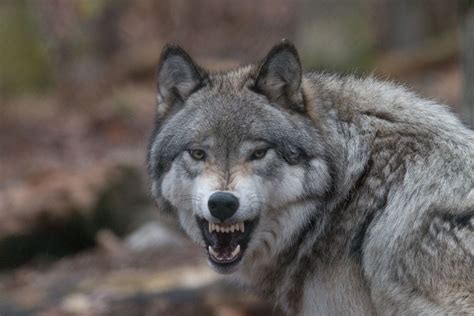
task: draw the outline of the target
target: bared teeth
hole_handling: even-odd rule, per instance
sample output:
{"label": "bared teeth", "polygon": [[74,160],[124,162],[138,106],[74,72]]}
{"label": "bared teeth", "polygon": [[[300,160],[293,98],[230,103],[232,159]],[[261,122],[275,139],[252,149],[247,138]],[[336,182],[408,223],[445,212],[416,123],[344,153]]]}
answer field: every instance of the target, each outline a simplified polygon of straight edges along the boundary
{"label": "bared teeth", "polygon": [[215,229],[215,224],[210,222],[207,223],[209,223],[208,228],[209,232],[212,233]]}
{"label": "bared teeth", "polygon": [[232,251],[231,256],[233,258],[235,258],[240,252],[240,244],[238,244],[236,248]]}
{"label": "bared teeth", "polygon": [[222,225],[217,223],[208,222],[208,229],[211,234],[214,231],[224,233],[232,233],[236,231],[245,232],[245,227],[244,222],[242,222],[236,223],[231,225],[227,224]]}
{"label": "bared teeth", "polygon": [[210,246],[208,246],[208,250],[211,255],[215,257],[218,257],[219,256],[217,252]]}
{"label": "bared teeth", "polygon": [[216,259],[220,261],[227,260],[231,260],[236,258],[237,256],[241,251],[241,248],[239,243],[231,253],[229,258],[229,256],[222,255],[215,251],[213,247],[209,245],[208,247],[208,251],[211,256]]}

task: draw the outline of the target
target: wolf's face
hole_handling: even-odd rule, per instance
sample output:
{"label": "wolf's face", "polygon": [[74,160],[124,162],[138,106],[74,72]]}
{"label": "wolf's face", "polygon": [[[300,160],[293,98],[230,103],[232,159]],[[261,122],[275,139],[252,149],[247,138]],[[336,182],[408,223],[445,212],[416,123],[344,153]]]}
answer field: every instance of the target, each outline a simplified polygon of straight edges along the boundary
{"label": "wolf's face", "polygon": [[302,206],[308,201],[322,198],[331,184],[324,145],[316,125],[304,111],[304,94],[301,87],[301,68],[295,48],[286,41],[273,48],[261,65],[248,67],[218,75],[209,75],[193,63],[189,56],[178,47],[169,46],[163,51],[159,68],[158,116],[156,129],[151,140],[148,161],[149,171],[153,181],[152,192],[160,208],[177,214],[181,225],[190,237],[207,249],[210,264],[220,273],[234,272],[247,254],[268,251],[278,251],[271,246],[278,239],[284,239],[292,235],[294,226],[302,224],[305,207],[291,208],[296,205]]}

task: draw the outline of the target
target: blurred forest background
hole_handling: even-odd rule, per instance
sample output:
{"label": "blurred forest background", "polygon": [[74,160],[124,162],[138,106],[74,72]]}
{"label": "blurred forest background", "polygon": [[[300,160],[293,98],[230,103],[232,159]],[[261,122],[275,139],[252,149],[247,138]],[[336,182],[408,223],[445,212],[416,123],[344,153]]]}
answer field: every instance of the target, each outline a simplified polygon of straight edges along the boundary
{"label": "blurred forest background", "polygon": [[160,217],[148,194],[145,166],[146,145],[153,123],[155,92],[155,71],[161,49],[166,42],[179,43],[202,65],[212,70],[226,69],[262,58],[273,44],[284,38],[292,40],[299,49],[304,67],[349,73],[371,74],[399,82],[425,96],[450,105],[469,124],[473,124],[474,84],[474,1],[350,0],[263,0],[211,0],[195,1],[173,0],[29,0],[0,0],[0,315],[259,315],[280,314],[273,307],[223,279],[207,267],[203,251],[189,242],[170,219]]}

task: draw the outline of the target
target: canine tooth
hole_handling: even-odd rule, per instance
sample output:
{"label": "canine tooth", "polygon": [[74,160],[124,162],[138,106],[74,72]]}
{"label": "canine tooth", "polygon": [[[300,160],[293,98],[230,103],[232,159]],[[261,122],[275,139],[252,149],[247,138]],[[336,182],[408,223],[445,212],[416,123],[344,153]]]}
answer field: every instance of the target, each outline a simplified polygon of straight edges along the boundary
{"label": "canine tooth", "polygon": [[212,232],[212,223],[210,222],[208,222],[208,228],[209,232]]}
{"label": "canine tooth", "polygon": [[232,258],[236,256],[240,251],[240,243],[234,250],[233,252],[232,250],[231,256]]}
{"label": "canine tooth", "polygon": [[217,252],[215,252],[215,250],[211,247],[213,246],[208,246],[208,250],[211,255],[217,258],[218,256]]}
{"label": "canine tooth", "polygon": [[211,225],[211,232],[216,230],[216,226],[213,222]]}
{"label": "canine tooth", "polygon": [[241,232],[245,232],[245,229],[244,222],[240,222],[239,224],[240,226],[240,230]]}

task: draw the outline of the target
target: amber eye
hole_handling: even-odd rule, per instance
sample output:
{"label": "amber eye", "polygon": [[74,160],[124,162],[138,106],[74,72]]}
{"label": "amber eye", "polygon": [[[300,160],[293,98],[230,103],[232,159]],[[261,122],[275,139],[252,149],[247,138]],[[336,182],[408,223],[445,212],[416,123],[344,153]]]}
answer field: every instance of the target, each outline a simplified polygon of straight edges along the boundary
{"label": "amber eye", "polygon": [[253,152],[250,158],[250,160],[258,160],[264,158],[268,150],[266,149],[257,149],[257,150]]}
{"label": "amber eye", "polygon": [[190,150],[188,151],[191,157],[195,160],[204,160],[206,157],[206,155],[204,151],[202,150],[197,149],[193,150]]}

